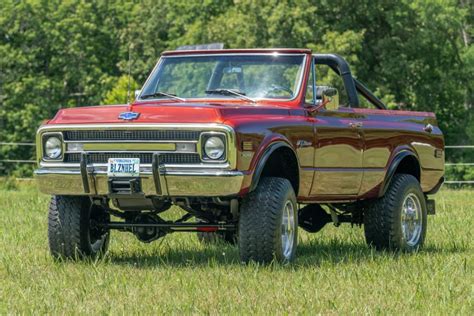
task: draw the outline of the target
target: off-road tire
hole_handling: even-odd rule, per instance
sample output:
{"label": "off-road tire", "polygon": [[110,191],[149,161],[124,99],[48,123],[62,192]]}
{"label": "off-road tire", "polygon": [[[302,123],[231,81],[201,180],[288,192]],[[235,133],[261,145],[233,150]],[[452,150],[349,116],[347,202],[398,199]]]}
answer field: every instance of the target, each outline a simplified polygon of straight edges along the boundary
{"label": "off-road tire", "polygon": [[63,196],[52,196],[49,208],[48,223],[48,236],[50,251],[53,257],[58,258],[70,259],[95,258],[100,255],[105,254],[108,248],[110,236],[109,231],[104,231],[94,226],[94,222],[110,221],[110,216],[101,208],[91,204],[89,198],[85,197]]}
{"label": "off-road tire", "polygon": [[[298,222],[296,197],[291,184],[287,179],[274,177],[268,177],[260,180],[259,184],[256,189],[247,195],[243,200],[241,205],[239,222],[238,227],[238,242],[240,257],[241,261],[247,263],[251,261],[262,263],[268,263],[274,260],[281,262],[288,262],[294,259],[297,245],[297,234]],[[288,257],[283,256],[281,230],[283,214],[283,210],[288,200],[292,202],[294,210],[294,235],[292,251]]]}
{"label": "off-road tire", "polygon": [[[383,250],[404,251],[408,252],[415,251],[421,248],[425,239],[427,224],[427,214],[426,201],[418,180],[411,175],[405,174],[395,174],[384,196],[368,204],[364,211],[364,227],[366,240],[368,244],[374,247],[378,250]],[[414,194],[418,198],[421,208],[421,233],[417,243],[413,245],[409,245],[405,239],[403,234],[401,221],[402,217],[402,205],[405,199],[410,194]]]}

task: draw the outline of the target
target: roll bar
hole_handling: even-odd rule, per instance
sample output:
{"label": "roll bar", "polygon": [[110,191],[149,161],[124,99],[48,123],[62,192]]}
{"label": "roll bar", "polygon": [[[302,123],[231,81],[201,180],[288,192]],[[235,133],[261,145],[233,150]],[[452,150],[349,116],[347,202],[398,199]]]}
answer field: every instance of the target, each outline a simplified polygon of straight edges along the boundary
{"label": "roll bar", "polygon": [[315,64],[327,65],[341,77],[348,96],[349,106],[355,108],[359,107],[359,100],[357,92],[361,93],[365,98],[375,106],[380,109],[385,109],[387,108],[383,102],[379,99],[364,85],[359,81],[352,76],[349,65],[345,59],[339,55],[335,54],[313,54]]}

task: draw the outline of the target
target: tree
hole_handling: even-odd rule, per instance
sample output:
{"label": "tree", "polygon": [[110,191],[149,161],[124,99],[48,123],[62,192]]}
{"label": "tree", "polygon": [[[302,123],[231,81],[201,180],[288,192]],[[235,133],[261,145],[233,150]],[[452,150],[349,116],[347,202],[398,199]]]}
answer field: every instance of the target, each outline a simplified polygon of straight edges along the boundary
{"label": "tree", "polygon": [[[0,140],[11,142],[32,142],[37,128],[44,119],[51,118],[59,108],[95,104],[101,100],[120,72],[117,66],[118,61],[125,58],[119,55],[118,30],[122,29],[120,15],[126,15],[118,5],[114,6],[107,3],[88,3],[81,1],[4,1],[0,10],[0,73],[2,102],[0,112],[3,127],[0,131]],[[32,159],[35,151],[28,147],[2,147],[0,149],[0,159]],[[15,165],[6,165],[6,173],[10,172]]]}
{"label": "tree", "polygon": [[134,91],[139,89],[140,87],[137,82],[127,75],[123,75],[118,79],[116,83],[113,87],[105,96],[101,103],[104,104],[126,104],[131,103],[135,99],[134,95]]}
{"label": "tree", "polygon": [[[117,0],[84,2],[80,1],[3,0],[0,12],[0,141],[31,142],[41,121],[52,117],[59,108],[99,104],[100,102],[123,103],[128,86],[127,76],[130,70],[132,82],[143,83],[162,52],[183,45],[214,42],[224,42],[227,48],[274,47],[308,47],[319,53],[336,52],[346,57],[350,62],[354,74],[393,108],[427,111],[434,111],[446,136],[446,142],[451,144],[474,143],[474,115],[472,109],[474,94],[474,50],[471,43],[472,33],[473,3],[466,0],[403,0],[399,1],[343,0],[204,0],[200,1],[160,0],[127,1]],[[34,157],[34,150],[27,147],[0,147],[0,159],[29,159]],[[470,151],[455,158],[473,162],[474,156]],[[7,165],[4,172],[11,173],[15,165]]]}

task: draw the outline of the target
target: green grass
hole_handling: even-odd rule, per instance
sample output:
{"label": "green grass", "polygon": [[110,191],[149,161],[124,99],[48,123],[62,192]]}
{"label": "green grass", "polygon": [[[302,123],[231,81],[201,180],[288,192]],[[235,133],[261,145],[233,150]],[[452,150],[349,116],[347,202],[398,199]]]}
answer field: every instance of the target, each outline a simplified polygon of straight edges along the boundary
{"label": "green grass", "polygon": [[109,254],[104,259],[94,262],[56,262],[49,257],[47,242],[47,213],[48,196],[39,194],[33,185],[20,185],[16,191],[11,184],[0,192],[0,314],[13,313],[95,314],[100,313],[177,313],[235,314],[239,313],[276,314],[401,314],[474,314],[473,243],[474,191],[445,189],[436,196],[438,214],[430,218],[425,250],[415,254],[377,253],[366,246],[361,228],[348,225],[337,228],[329,225],[319,234],[300,233],[297,261],[291,265],[243,265],[239,263],[237,248],[229,246],[202,246],[193,234],[173,234],[150,244],[139,243],[132,234],[113,232]]}

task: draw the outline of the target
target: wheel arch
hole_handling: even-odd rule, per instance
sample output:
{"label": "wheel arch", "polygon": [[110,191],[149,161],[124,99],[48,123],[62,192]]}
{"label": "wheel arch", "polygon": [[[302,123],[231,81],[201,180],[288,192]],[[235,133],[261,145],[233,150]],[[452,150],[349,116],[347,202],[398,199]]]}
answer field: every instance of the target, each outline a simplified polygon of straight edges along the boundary
{"label": "wheel arch", "polygon": [[390,164],[387,171],[379,192],[379,198],[385,194],[392,179],[395,174],[401,174],[399,173],[409,174],[413,176],[421,183],[421,166],[418,158],[416,154],[409,150],[402,150],[395,155]]}
{"label": "wheel arch", "polygon": [[249,192],[255,190],[261,178],[265,176],[272,176],[285,178],[289,180],[297,196],[298,192],[299,186],[299,164],[297,156],[292,147],[287,143],[283,141],[278,141],[270,144],[263,153],[257,163],[253,174]]}

